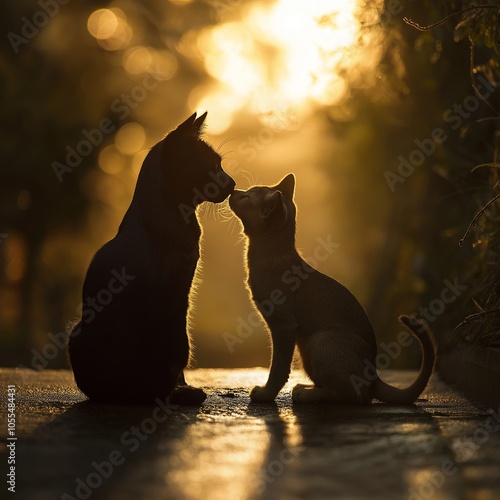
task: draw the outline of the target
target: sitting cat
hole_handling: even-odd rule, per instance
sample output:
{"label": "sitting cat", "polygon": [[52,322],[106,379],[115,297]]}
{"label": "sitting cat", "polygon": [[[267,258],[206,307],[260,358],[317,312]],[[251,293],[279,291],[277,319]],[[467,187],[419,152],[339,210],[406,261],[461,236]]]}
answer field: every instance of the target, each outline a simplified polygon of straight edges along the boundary
{"label": "sitting cat", "polygon": [[392,387],[381,380],[376,373],[367,378],[364,372],[368,362],[374,367],[377,350],[375,335],[371,324],[363,308],[348,289],[335,280],[310,267],[300,256],[295,247],[296,208],[293,201],[295,178],[291,173],[274,187],[256,186],[246,191],[235,190],[229,200],[230,207],[242,222],[244,232],[248,238],[247,250],[248,285],[254,301],[267,323],[271,333],[272,343],[272,360],[268,381],[264,387],[255,387],[251,393],[251,400],[264,402],[273,400],[288,379],[294,350],[297,344],[305,371],[313,382],[314,386],[297,385],[291,394],[295,402],[330,402],[368,404],[375,398],[384,402],[399,404],[412,404],[424,389],[432,372],[435,358],[434,344],[430,331],[419,321],[403,315],[400,319],[420,341],[423,351],[423,359],[420,372],[416,380],[410,387],[403,389]]}
{"label": "sitting cat", "polygon": [[[187,318],[190,291],[199,255],[200,226],[195,213],[196,206],[204,201],[221,202],[234,190],[234,180],[221,169],[221,157],[201,139],[202,126],[207,114],[196,117],[196,112],[152,148],[144,160],[131,204],[120,225],[117,235],[96,253],[88,269],[84,283],[82,319],[74,328],[69,339],[69,357],[77,385],[92,400],[104,402],[153,404],[157,398],[171,398],[171,402],[182,404],[200,404],[205,398],[204,391],[185,386],[182,371],[189,362],[190,348],[187,332]],[[173,393],[178,384],[184,386]]]}

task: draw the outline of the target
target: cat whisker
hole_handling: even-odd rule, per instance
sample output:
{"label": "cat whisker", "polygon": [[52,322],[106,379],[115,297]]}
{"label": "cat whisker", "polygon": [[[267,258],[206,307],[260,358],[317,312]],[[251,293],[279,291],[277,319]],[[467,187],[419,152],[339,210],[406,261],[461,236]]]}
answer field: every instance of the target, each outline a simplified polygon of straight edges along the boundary
{"label": "cat whisker", "polygon": [[221,219],[223,223],[227,223],[229,226],[229,231],[232,236],[238,227],[238,232],[241,233],[241,237],[237,243],[239,243],[244,237],[241,230],[241,226],[239,220],[231,209],[229,205],[229,199],[226,199],[225,201],[217,206],[217,216]]}
{"label": "cat whisker", "polygon": [[228,151],[227,151],[223,153],[219,153],[222,159],[222,160],[226,160],[228,157],[228,155],[235,152],[235,150],[230,150]]}
{"label": "cat whisker", "polygon": [[236,139],[235,137],[230,137],[228,138],[227,138],[220,143],[216,150],[217,154],[218,153],[222,155],[220,156],[225,156],[226,152],[224,155],[221,154],[221,150],[223,146],[232,141]]}
{"label": "cat whisker", "polygon": [[252,173],[246,170],[241,170],[241,173],[242,175],[249,184],[248,187],[250,187],[258,184],[258,176],[253,177]]}
{"label": "cat whisker", "polygon": [[201,205],[198,210],[198,216],[204,220],[212,219],[216,221],[222,220],[223,222],[227,222],[233,219],[234,216],[230,208],[228,198],[224,202],[216,204],[210,203],[205,203]]}

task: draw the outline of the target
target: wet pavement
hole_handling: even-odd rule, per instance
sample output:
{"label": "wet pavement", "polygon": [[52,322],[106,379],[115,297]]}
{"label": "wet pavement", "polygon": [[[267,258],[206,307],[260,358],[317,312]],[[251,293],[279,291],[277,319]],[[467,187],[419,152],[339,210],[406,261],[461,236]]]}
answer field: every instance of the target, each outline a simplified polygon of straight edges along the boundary
{"label": "wet pavement", "polygon": [[[487,409],[474,404],[447,386],[435,374],[423,396],[414,406],[400,407],[377,403],[369,407],[325,405],[293,405],[289,389],[297,382],[307,381],[296,371],[275,404],[257,405],[249,402],[249,389],[266,381],[267,369],[232,370],[192,370],[185,375],[189,383],[205,388],[208,398],[200,408],[175,407],[160,401],[158,406],[129,407],[88,403],[77,389],[70,371],[0,369],[3,410],[1,414],[1,467],[5,470],[9,458],[15,458],[15,495],[9,494],[9,483],[3,482],[0,498],[17,498],[33,500],[76,499],[205,499],[210,500],[275,499],[486,500],[500,499],[500,409]],[[388,382],[408,385],[416,374],[412,372],[387,371],[382,374]],[[15,420],[8,426],[5,402],[9,385],[14,386]]]}

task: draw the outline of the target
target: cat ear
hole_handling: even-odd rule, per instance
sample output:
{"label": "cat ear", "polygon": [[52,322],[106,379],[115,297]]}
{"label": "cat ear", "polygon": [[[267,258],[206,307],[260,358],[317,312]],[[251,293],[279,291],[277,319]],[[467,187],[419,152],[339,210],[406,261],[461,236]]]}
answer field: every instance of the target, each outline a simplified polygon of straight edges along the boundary
{"label": "cat ear", "polygon": [[261,214],[263,218],[266,218],[275,211],[281,201],[281,194],[279,191],[275,191],[270,197],[263,208]]}
{"label": "cat ear", "polygon": [[204,128],[204,122],[207,116],[208,112],[205,112],[194,121],[193,126],[193,130],[195,133],[195,135],[199,137],[202,133]]}
{"label": "cat ear", "polygon": [[278,190],[286,197],[293,202],[294,191],[295,187],[295,177],[293,173],[290,173],[280,181],[281,182],[272,188]]}
{"label": "cat ear", "polygon": [[176,131],[188,136],[195,137],[199,137],[203,130],[203,125],[207,115],[207,112],[198,117],[197,116],[196,111],[187,119],[177,127]]}
{"label": "cat ear", "polygon": [[188,118],[182,123],[178,126],[176,130],[182,133],[188,133],[192,128],[196,120],[196,112],[195,112]]}

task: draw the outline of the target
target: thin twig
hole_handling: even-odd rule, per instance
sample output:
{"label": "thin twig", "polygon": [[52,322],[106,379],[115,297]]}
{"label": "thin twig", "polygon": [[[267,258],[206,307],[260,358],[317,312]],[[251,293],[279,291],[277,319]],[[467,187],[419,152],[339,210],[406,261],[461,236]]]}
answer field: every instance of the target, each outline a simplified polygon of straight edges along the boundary
{"label": "thin twig", "polygon": [[423,26],[412,20],[406,17],[402,18],[404,22],[420,31],[427,31],[443,24],[451,18],[462,14],[468,11],[473,10],[480,10],[484,8],[499,9],[499,6],[487,5],[477,5],[479,6],[469,7],[464,9],[458,12],[453,13],[449,15],[437,22],[433,24],[427,26]]}
{"label": "thin twig", "polygon": [[478,88],[476,83],[474,69],[475,69],[474,48],[475,47],[474,42],[471,37],[469,37],[470,47],[470,78],[472,87],[476,96],[478,96],[492,111],[498,115],[500,114],[489,101],[488,97],[483,97]]}
{"label": "thin twig", "polygon": [[463,244],[465,240],[472,228],[473,227],[475,227],[477,219],[479,219],[484,213],[489,206],[500,197],[500,193],[499,193],[491,200],[476,214],[471,222],[468,227],[465,233],[459,242],[459,246],[463,246]]}
{"label": "thin twig", "polygon": [[460,324],[456,326],[456,330],[476,319],[483,316],[500,311],[500,307],[494,309],[486,311],[483,311],[469,315],[466,317],[464,319]]}
{"label": "thin twig", "polygon": [[500,168],[500,163],[492,162],[494,163],[485,163],[477,165],[471,169],[471,173],[472,173],[476,170],[483,167]]}
{"label": "thin twig", "polygon": [[496,117],[489,117],[481,118],[476,120],[476,123],[481,123],[487,121],[491,121],[500,120],[500,116]]}

